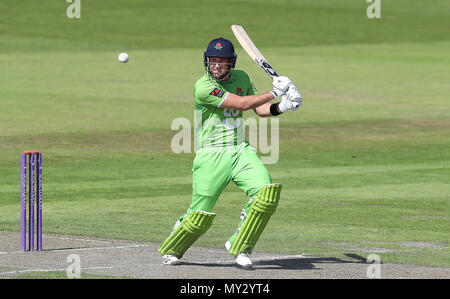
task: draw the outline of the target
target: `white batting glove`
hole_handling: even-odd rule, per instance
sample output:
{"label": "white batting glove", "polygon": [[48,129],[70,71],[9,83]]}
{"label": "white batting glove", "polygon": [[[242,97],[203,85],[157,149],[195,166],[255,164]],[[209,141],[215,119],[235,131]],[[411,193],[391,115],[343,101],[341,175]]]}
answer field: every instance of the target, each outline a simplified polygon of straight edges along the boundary
{"label": "white batting glove", "polygon": [[282,100],[278,105],[278,109],[283,113],[289,110],[296,111],[301,107],[302,103],[302,99],[300,94],[295,86],[296,85],[291,84],[288,90],[285,94],[282,95]]}
{"label": "white batting glove", "polygon": [[295,112],[296,111],[301,107],[301,104],[295,103],[293,103],[293,108],[291,110]]}
{"label": "white batting glove", "polygon": [[278,107],[279,111],[283,113],[288,111],[289,110],[293,110],[294,108],[294,102],[293,102],[289,100],[289,96],[287,94],[283,94],[285,95],[282,95],[282,99],[280,103],[278,103]]}
{"label": "white batting glove", "polygon": [[294,84],[291,84],[287,92],[286,93],[288,100],[292,102],[293,106],[291,110],[293,111],[297,111],[302,105],[302,99],[301,95],[298,91]]}
{"label": "white batting glove", "polygon": [[284,76],[280,76],[278,77],[273,77],[273,81],[272,83],[274,87],[272,91],[274,98],[279,98],[277,97],[281,96],[287,92],[289,88],[290,84],[292,84],[292,82],[288,77]]}

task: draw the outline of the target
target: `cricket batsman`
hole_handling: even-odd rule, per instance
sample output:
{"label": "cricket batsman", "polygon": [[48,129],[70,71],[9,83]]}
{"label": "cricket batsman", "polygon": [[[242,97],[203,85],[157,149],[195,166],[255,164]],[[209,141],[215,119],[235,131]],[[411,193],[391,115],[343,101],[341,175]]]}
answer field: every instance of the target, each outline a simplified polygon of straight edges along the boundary
{"label": "cricket batsman", "polygon": [[[245,140],[243,118],[243,111],[253,109],[256,114],[262,117],[277,116],[290,110],[296,111],[302,105],[302,98],[294,84],[286,76],[274,77],[272,90],[258,95],[249,77],[243,70],[234,70],[237,58],[232,42],[223,38],[212,39],[204,53],[204,65],[206,72],[194,85],[194,101],[196,112],[196,154],[193,164],[193,184],[192,201],[186,212],[176,222],[170,235],[163,241],[158,250],[162,256],[164,265],[176,265],[194,242],[210,228],[216,215],[213,209],[224,188],[232,181],[250,198],[241,213],[240,222],[234,234],[226,241],[225,246],[229,253],[236,257],[236,264],[245,269],[253,269],[250,256],[267,223],[278,205],[282,184],[273,183],[267,169],[258,157],[256,149]],[[277,103],[269,102],[281,97],[281,101]]]}

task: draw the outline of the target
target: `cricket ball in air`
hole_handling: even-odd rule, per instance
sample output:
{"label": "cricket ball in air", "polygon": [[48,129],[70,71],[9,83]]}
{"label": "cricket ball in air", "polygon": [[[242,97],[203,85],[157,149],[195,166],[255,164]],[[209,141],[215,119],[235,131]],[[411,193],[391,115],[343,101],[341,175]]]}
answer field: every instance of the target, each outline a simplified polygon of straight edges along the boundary
{"label": "cricket ball in air", "polygon": [[126,63],[129,59],[129,57],[127,53],[120,53],[118,57],[119,62],[124,63]]}

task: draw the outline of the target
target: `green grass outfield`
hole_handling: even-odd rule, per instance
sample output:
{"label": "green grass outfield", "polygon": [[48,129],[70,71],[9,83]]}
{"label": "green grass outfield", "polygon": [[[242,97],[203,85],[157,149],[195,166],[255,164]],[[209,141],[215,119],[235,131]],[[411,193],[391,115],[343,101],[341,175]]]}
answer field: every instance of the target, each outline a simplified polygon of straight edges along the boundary
{"label": "green grass outfield", "polygon": [[[449,232],[450,202],[450,3],[446,0],[427,2],[415,0],[382,0],[382,19],[367,19],[365,0],[313,1],[192,1],[116,1],[81,1],[81,19],[67,19],[65,1],[29,1],[1,0],[0,10],[0,230],[19,231],[19,154],[25,150],[41,150],[44,158],[44,233],[64,234],[159,242],[167,236],[178,216],[185,212],[191,198],[191,173],[193,154],[174,154],[169,145],[176,132],[170,129],[172,120],[181,116],[193,121],[193,84],[203,73],[202,54],[210,39],[221,36],[234,40],[238,55],[237,68],[246,70],[260,91],[270,90],[272,84],[240,47],[229,29],[231,24],[242,24],[256,44],[280,74],[289,76],[301,90],[304,100],[301,111],[280,116],[280,154],[278,163],[267,165],[274,181],[284,184],[280,206],[257,245],[257,250],[334,257],[357,255],[365,258],[371,253],[379,254],[383,262],[450,267]],[[238,223],[240,211],[247,199],[232,183],[218,200],[214,225],[195,245],[221,248]],[[117,54],[123,51],[131,54],[128,64],[117,63]],[[250,110],[245,116],[254,117]]]}

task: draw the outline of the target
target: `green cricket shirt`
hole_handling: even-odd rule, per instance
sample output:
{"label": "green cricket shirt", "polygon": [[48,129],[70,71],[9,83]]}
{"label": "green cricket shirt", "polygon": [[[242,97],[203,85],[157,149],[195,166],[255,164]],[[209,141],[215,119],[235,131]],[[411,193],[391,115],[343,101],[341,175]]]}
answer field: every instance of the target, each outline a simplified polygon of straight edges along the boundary
{"label": "green cricket shirt", "polygon": [[196,150],[208,148],[218,149],[231,147],[239,145],[245,141],[244,122],[242,116],[243,114],[241,110],[226,108],[221,108],[222,103],[227,97],[230,92],[241,96],[252,95],[256,94],[257,92],[249,77],[244,71],[238,70],[232,70],[228,81],[216,81],[208,72],[195,83],[194,89],[196,130],[195,132]]}

